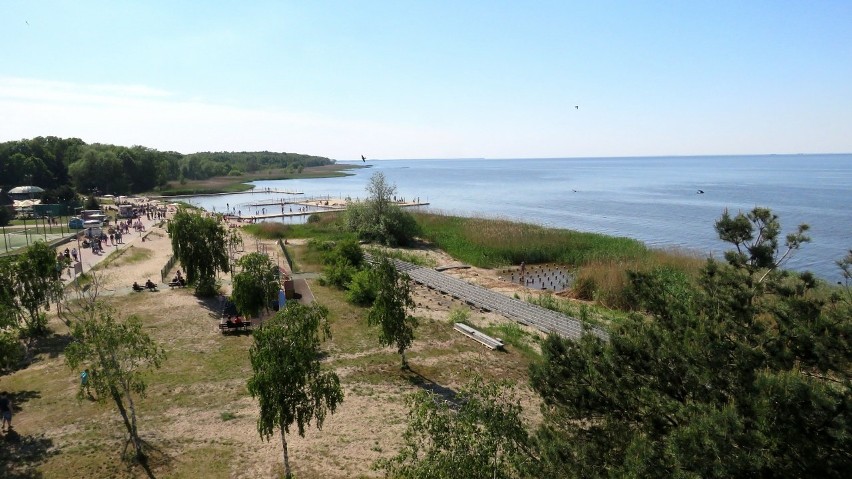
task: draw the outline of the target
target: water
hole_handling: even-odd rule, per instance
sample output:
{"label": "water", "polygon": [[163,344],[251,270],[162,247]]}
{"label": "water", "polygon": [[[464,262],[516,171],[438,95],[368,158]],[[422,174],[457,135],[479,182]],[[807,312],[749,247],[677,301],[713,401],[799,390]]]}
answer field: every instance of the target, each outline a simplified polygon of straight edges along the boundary
{"label": "water", "polygon": [[[726,208],[734,213],[758,206],[770,207],[781,219],[783,233],[792,232],[799,223],[809,223],[811,240],[786,266],[798,270],[810,270],[829,281],[841,279],[835,261],[843,257],[852,246],[852,155],[776,155],[756,156],[609,158],[488,160],[394,160],[369,162],[370,168],[355,170],[353,177],[255,182],[256,187],[305,192],[305,196],[366,197],[365,187],[372,173],[380,170],[406,200],[417,199],[429,202],[431,209],[459,215],[497,217],[638,239],[653,247],[676,247],[718,256],[728,247],[716,237],[713,225]],[[189,198],[194,204],[224,212],[226,205],[234,206],[274,196],[259,193]],[[275,194],[275,198],[299,198]]]}

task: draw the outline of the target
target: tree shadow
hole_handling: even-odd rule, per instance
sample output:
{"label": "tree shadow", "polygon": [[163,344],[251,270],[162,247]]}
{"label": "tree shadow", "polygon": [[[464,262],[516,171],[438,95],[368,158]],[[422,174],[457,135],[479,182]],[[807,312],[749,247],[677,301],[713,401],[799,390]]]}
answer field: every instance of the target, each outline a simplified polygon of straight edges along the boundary
{"label": "tree shadow", "polygon": [[0,437],[0,477],[7,479],[41,479],[44,475],[36,468],[49,457],[56,453],[53,446],[53,440],[40,436],[22,436],[12,429]]}
{"label": "tree shadow", "polygon": [[224,304],[220,297],[196,297],[197,304],[203,309],[207,311],[210,318],[219,320],[222,316]]}
{"label": "tree shadow", "polygon": [[419,373],[409,368],[404,374],[404,378],[411,384],[440,397],[446,401],[454,405],[458,404],[457,398],[458,392],[453,389],[438,384]]}
{"label": "tree shadow", "polygon": [[[155,479],[153,468],[167,467],[172,462],[171,457],[164,453],[162,449],[155,446],[149,442],[139,438],[144,456],[140,457],[132,456],[132,459],[127,461],[128,471],[132,473],[133,467],[141,467],[149,479]],[[129,438],[125,444],[123,455],[126,459],[131,442]]]}
{"label": "tree shadow", "polygon": [[41,398],[41,394],[39,391],[28,390],[24,391],[10,392],[7,393],[11,400],[15,411],[13,413],[20,410],[20,405],[25,403],[33,399],[37,399]]}
{"label": "tree shadow", "polygon": [[32,352],[34,357],[33,362],[38,362],[37,356],[41,355],[47,355],[48,358],[54,359],[64,352],[65,348],[74,340],[70,334],[54,334],[56,333],[36,338],[34,340]]}

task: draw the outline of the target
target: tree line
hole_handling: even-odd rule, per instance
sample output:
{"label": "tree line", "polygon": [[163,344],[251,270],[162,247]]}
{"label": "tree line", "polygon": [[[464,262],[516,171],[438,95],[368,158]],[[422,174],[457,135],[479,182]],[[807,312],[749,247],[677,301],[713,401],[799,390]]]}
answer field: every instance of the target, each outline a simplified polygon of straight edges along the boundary
{"label": "tree line", "polygon": [[298,170],[308,167],[332,164],[333,160],[327,158],[293,153],[259,152],[204,152],[185,155],[174,151],[160,151],[142,146],[127,147],[100,143],[88,144],[77,138],[61,138],[49,136],[0,143],[0,187],[6,189],[23,185],[34,185],[47,189],[49,198],[68,196],[69,189],[84,194],[90,194],[96,190],[102,194],[122,195],[151,191],[166,185],[169,181],[198,180],[227,175],[237,176],[265,169],[285,169]]}

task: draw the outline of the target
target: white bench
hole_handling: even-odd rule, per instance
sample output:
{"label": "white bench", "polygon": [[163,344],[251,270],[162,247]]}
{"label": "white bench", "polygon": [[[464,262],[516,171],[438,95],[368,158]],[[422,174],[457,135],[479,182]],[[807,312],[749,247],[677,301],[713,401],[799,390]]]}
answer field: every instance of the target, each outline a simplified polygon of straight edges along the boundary
{"label": "white bench", "polygon": [[490,349],[494,350],[497,349],[503,349],[504,345],[501,339],[491,337],[463,323],[455,323],[454,328],[456,330],[472,339],[476,340]]}

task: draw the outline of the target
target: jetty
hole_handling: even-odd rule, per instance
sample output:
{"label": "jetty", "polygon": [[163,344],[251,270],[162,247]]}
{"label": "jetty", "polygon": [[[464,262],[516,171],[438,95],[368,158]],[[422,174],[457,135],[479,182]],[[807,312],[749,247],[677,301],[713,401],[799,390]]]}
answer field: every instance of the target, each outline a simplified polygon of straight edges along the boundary
{"label": "jetty", "polygon": [[[230,219],[252,222],[267,219],[306,216],[313,214],[318,214],[344,211],[349,204],[356,204],[362,201],[358,199],[346,198],[334,198],[325,196],[294,199],[287,199],[283,198],[276,200],[271,199],[257,202],[250,202],[234,205],[231,213],[224,215]],[[392,203],[402,208],[428,206],[430,202],[421,202],[418,198],[413,201],[396,200]],[[234,210],[242,213],[234,214]]]}

